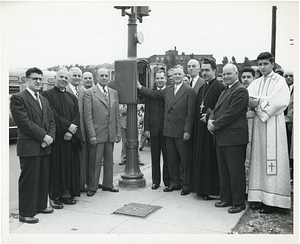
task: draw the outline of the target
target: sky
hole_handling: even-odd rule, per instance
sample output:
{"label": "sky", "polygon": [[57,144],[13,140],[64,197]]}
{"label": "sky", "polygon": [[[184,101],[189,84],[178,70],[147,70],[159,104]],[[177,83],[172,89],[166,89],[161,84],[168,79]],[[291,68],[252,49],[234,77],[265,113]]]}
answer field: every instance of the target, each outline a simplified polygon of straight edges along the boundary
{"label": "sky", "polygon": [[[1,3],[2,41],[2,68],[13,67],[22,67],[26,68],[36,66],[43,69],[57,65],[81,64],[86,65],[91,64],[112,63],[116,60],[127,58],[127,46],[128,16],[122,17],[121,11],[113,8],[124,5],[135,6],[143,5],[151,8],[150,16],[144,17],[142,23],[138,23],[137,30],[143,32],[145,40],[142,45],[138,44],[137,51],[137,57],[148,57],[154,54],[163,54],[168,50],[176,48],[180,55],[183,51],[187,54],[212,54],[220,64],[224,55],[230,59],[233,55],[238,62],[243,62],[246,55],[249,59],[255,59],[260,52],[271,50],[271,36],[272,6],[277,6],[277,28],[276,61],[285,69],[297,70],[298,66],[298,24],[298,1],[291,2],[249,1],[232,2],[226,1],[219,2],[213,1],[208,2],[202,1],[180,1],[164,2],[160,1],[112,2],[99,1],[83,2],[48,2],[44,1],[30,2],[25,1],[11,2],[5,1]],[[294,39],[293,43],[289,39]]]}

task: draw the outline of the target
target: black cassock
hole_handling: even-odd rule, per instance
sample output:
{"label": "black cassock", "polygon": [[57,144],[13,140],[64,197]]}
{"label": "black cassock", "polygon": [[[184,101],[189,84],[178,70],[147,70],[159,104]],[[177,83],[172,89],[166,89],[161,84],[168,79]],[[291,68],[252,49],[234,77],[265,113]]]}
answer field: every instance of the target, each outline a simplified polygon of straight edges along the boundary
{"label": "black cassock", "polygon": [[[79,152],[81,151],[82,147],[81,143],[82,139],[80,128],[80,117],[77,97],[66,91],[62,92],[56,87],[53,88],[42,93],[42,95],[47,98],[54,113],[56,125],[56,138],[52,145],[50,158],[49,161],[49,195],[50,199],[56,199],[66,193],[66,190],[69,190],[71,195],[76,196],[80,196],[80,165]],[[73,135],[71,140],[64,140],[64,136],[71,124],[74,124],[78,126],[77,132]]]}
{"label": "black cassock", "polygon": [[209,132],[207,128],[207,124],[200,121],[201,115],[207,113],[206,122],[207,122],[210,114],[210,111],[214,109],[216,103],[221,93],[225,89],[225,85],[218,81],[214,79],[207,84],[206,83],[200,88],[196,98],[196,102],[195,121],[194,127],[192,135],[193,145],[193,186],[192,191],[197,193],[209,195],[218,195],[220,187],[219,182],[219,176],[216,152],[215,147],[213,140],[213,135]]}

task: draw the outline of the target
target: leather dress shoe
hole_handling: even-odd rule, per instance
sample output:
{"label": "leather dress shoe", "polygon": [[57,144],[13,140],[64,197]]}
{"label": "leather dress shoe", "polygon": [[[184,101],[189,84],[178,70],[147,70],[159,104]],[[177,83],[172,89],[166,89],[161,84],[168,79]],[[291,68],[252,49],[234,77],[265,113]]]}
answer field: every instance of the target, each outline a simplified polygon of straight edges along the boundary
{"label": "leather dress shoe", "polygon": [[106,191],[115,192],[113,193],[119,192],[119,189],[115,188],[110,188],[104,187],[103,186],[102,191]]}
{"label": "leather dress shoe", "polygon": [[87,192],[88,190],[86,187],[82,189],[81,188],[80,192]]}
{"label": "leather dress shoe", "polygon": [[120,165],[125,165],[126,163],[126,161],[123,161],[118,164]]}
{"label": "leather dress shoe", "polygon": [[249,204],[251,209],[254,210],[258,210],[262,208],[262,203],[251,203]]}
{"label": "leather dress shoe", "polygon": [[278,208],[266,205],[263,204],[259,210],[259,213],[265,214],[269,214],[274,213],[277,209]]}
{"label": "leather dress shoe", "polygon": [[182,196],[190,194],[190,191],[188,190],[184,190],[184,188],[181,192],[181,194]]}
{"label": "leather dress shoe", "polygon": [[213,198],[208,195],[202,195],[203,200],[207,200],[205,201],[210,200],[214,200],[214,198]]}
{"label": "leather dress shoe", "polygon": [[163,191],[166,192],[171,192],[175,190],[179,190],[182,188],[178,187],[166,187],[166,189],[165,187]]}
{"label": "leather dress shoe", "polygon": [[75,201],[72,197],[68,198],[63,198],[62,196],[60,199],[62,203],[66,204],[67,205],[75,205],[76,203],[76,199]]}
{"label": "leather dress shoe", "polygon": [[50,199],[50,206],[55,209],[62,209],[64,207],[62,203],[59,199],[53,200]]}
{"label": "leather dress shoe", "polygon": [[91,197],[89,196],[95,196],[93,195],[97,192],[95,191],[88,190],[87,195],[87,196]]}
{"label": "leather dress shoe", "polygon": [[140,161],[139,160],[139,165],[146,165]]}
{"label": "leather dress shoe", "polygon": [[103,188],[103,185],[102,184],[98,184],[98,188]]}
{"label": "leather dress shoe", "polygon": [[34,217],[24,217],[20,215],[19,217],[19,221],[22,222],[32,224],[40,222],[38,221],[40,220]]}
{"label": "leather dress shoe", "polygon": [[49,214],[54,212],[53,208],[46,208],[44,209],[37,209],[36,212],[37,213]]}
{"label": "leather dress shoe", "polygon": [[233,206],[230,208],[228,210],[229,213],[232,214],[241,212],[241,211],[246,209],[246,205],[245,204],[241,204],[243,205]]}
{"label": "leather dress shoe", "polygon": [[215,207],[226,207],[231,206],[231,204],[227,202],[224,202],[220,201],[222,202],[217,202],[215,203]]}
{"label": "leather dress shoe", "polygon": [[159,188],[159,185],[157,184],[153,184],[151,187],[152,190],[155,190]]}

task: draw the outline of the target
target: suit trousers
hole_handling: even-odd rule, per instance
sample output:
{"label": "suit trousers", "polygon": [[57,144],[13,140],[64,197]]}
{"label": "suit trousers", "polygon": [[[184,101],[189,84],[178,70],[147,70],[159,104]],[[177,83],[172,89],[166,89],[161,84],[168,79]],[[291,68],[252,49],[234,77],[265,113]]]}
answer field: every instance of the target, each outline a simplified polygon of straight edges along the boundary
{"label": "suit trousers", "polygon": [[220,191],[221,201],[230,203],[234,206],[245,204],[246,181],[245,176],[245,163],[244,165],[246,154],[246,145],[228,146],[220,146],[216,145],[216,150],[219,170],[220,186]]}
{"label": "suit trousers", "polygon": [[152,183],[155,184],[160,185],[161,179],[161,171],[160,158],[162,152],[163,160],[163,181],[165,186],[169,186],[170,184],[170,178],[169,174],[167,156],[166,138],[167,137],[163,136],[162,129],[158,132],[158,136],[151,136],[150,145],[151,143],[151,153],[152,173]]}
{"label": "suit trousers", "polygon": [[89,143],[89,187],[88,189],[92,191],[97,191],[101,169],[102,158],[103,160],[104,158],[103,166],[104,164],[103,179],[103,187],[109,188],[113,188],[113,143],[108,141],[104,143],[99,143],[95,145],[90,145]]}
{"label": "suit trousers", "polygon": [[126,133],[126,128],[121,128],[122,145],[121,154],[121,162],[127,161],[126,160],[126,135],[127,131]]}
{"label": "suit trousers", "polygon": [[20,157],[20,163],[21,173],[19,179],[19,214],[23,217],[33,217],[36,213],[36,209],[45,209],[47,206],[48,195],[49,173],[49,155],[43,155],[45,156],[24,157]]}
{"label": "suit trousers", "polygon": [[[191,145],[191,140],[185,141],[181,138],[176,138],[166,137],[167,154],[169,174],[170,174],[170,187],[181,187],[182,186],[184,190],[190,191],[192,186],[192,165],[191,150],[192,152]],[[180,167],[182,167],[183,174],[182,181],[181,179]]]}
{"label": "suit trousers", "polygon": [[88,142],[82,142],[82,149],[79,153],[80,157],[80,188],[82,191],[85,187],[85,185],[88,185],[89,179],[89,169],[88,152]]}

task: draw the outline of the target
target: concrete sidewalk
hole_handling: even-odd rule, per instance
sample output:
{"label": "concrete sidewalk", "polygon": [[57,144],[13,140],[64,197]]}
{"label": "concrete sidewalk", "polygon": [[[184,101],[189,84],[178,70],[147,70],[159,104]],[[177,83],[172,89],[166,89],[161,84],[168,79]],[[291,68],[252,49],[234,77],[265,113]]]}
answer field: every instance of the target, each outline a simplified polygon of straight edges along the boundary
{"label": "concrete sidewalk", "polygon": [[[151,175],[150,150],[140,152],[141,161],[146,164],[140,168],[146,181],[146,186],[142,188],[131,189],[125,188],[121,188],[119,193],[104,192],[100,188],[93,197],[88,197],[84,194],[77,198],[77,204],[72,206],[64,205],[64,209],[60,210],[54,210],[54,214],[39,214],[35,216],[40,219],[38,224],[30,224],[20,223],[17,216],[10,218],[9,230],[9,234],[13,235],[18,234],[50,234],[158,234],[229,234],[241,217],[245,211],[237,214],[230,214],[227,212],[228,208],[215,208],[214,203],[219,200],[204,201],[193,193],[186,196],[181,196],[179,191],[168,192],[168,193],[163,192],[164,186],[161,185],[157,190],[151,190]],[[163,207],[145,218],[114,214],[113,212],[129,203],[136,203],[153,205]],[[120,177],[120,173],[114,175],[114,183],[117,187]],[[114,167],[122,167],[115,163]],[[73,238],[75,235],[67,235]]]}

